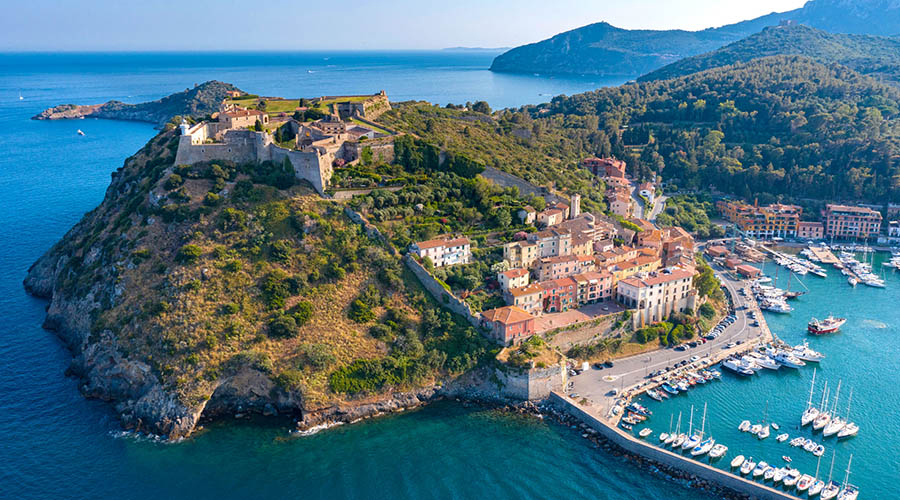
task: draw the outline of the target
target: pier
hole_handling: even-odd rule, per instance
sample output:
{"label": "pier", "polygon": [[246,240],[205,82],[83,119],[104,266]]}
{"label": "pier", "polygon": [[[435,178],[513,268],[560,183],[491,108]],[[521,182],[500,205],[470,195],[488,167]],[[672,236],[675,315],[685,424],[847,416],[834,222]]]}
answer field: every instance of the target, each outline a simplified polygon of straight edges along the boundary
{"label": "pier", "polygon": [[809,247],[809,249],[816,257],[821,263],[834,265],[835,264],[839,264],[840,260],[832,253],[830,249],[822,247]]}
{"label": "pier", "polygon": [[580,420],[604,437],[628,452],[642,456],[648,459],[680,470],[724,487],[760,500],[796,500],[796,497],[758,482],[752,481],[732,473],[652,445],[618,429],[615,425],[610,425],[589,406],[581,405],[567,395],[553,391],[550,396],[550,401],[571,416]]}

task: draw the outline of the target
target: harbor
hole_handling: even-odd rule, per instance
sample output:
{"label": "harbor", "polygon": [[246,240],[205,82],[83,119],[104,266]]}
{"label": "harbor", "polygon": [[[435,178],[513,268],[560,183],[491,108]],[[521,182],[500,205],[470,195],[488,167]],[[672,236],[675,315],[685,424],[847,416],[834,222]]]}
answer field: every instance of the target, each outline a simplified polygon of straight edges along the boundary
{"label": "harbor", "polygon": [[[593,371],[576,377],[569,398],[584,403],[611,429],[658,448],[660,434],[672,434],[681,413],[681,433],[687,432],[692,405],[696,430],[705,404],[708,408],[704,432],[728,448],[720,458],[711,458],[709,452],[698,459],[713,468],[742,476],[740,468],[749,460],[755,464],[744,479],[776,487],[774,479],[778,474],[777,490],[791,497],[829,496],[831,480],[841,487],[857,485],[862,498],[879,498],[877,492],[896,491],[883,470],[900,478],[900,467],[878,461],[879,454],[891,453],[877,433],[875,406],[900,404],[898,393],[892,389],[889,372],[898,346],[891,324],[875,319],[883,316],[878,301],[882,295],[896,293],[890,289],[898,276],[888,268],[885,278],[888,290],[871,287],[847,287],[844,274],[829,272],[826,278],[806,279],[807,292],[791,300],[792,309],[789,313],[757,312],[758,326],[753,326],[754,294],[744,295],[739,290],[751,288],[750,280],[739,281],[722,269],[716,269],[734,299],[736,320],[719,338],[685,352],[670,351],[672,358],[655,353],[640,360],[617,360],[615,370]],[[742,360],[768,344],[789,347],[805,346],[825,357],[818,362],[806,362],[802,368],[758,369],[754,375],[741,375],[722,368],[727,358]],[[688,362],[672,376],[681,378],[718,371],[720,375],[669,397],[652,398],[646,390],[653,389],[661,396],[661,382],[648,374],[684,360]],[[858,427],[852,435],[839,436],[841,430],[826,433],[827,424],[816,429],[813,423],[802,425],[801,421],[810,400],[817,409],[823,408]],[[763,274],[773,278],[766,286],[787,288],[788,279],[797,279],[771,259],[760,265]],[[808,330],[812,319],[833,315],[848,321],[835,331],[813,336]],[[633,402],[649,413],[645,419],[632,419],[631,430],[621,428],[621,419],[635,414],[626,408]],[[890,254],[866,254],[876,270],[892,259]],[[849,360],[860,361],[879,377],[870,377],[847,364]],[[680,451],[676,454],[689,462],[699,461],[689,453]],[[771,431],[762,440],[758,434],[766,423]],[[731,463],[741,455],[741,464],[732,470]],[[751,429],[740,430],[744,421],[749,421]],[[753,477],[761,461],[766,464]],[[620,400],[618,415],[612,410]],[[891,345],[891,349],[882,349],[879,344]],[[795,469],[796,479],[788,473]],[[826,382],[829,395],[824,396]]]}

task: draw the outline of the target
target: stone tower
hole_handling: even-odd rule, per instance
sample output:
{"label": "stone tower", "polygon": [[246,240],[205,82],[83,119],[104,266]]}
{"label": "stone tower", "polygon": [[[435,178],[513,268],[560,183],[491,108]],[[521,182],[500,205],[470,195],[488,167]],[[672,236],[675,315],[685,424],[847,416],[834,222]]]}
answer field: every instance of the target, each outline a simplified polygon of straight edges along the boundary
{"label": "stone tower", "polygon": [[576,193],[572,195],[571,200],[570,215],[570,219],[574,219],[578,217],[581,212],[580,207],[581,195]]}

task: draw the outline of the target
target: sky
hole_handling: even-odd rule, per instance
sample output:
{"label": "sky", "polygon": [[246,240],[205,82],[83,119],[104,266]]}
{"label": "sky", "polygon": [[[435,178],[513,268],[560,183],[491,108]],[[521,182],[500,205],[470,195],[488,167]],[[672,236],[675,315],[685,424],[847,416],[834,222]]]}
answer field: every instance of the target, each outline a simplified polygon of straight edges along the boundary
{"label": "sky", "polygon": [[312,1],[258,0],[254,1],[214,0],[3,0],[3,14],[0,18],[0,51],[172,51],[245,50],[318,50],[437,49],[449,47],[510,47],[545,39],[561,32],[603,20],[621,28],[697,30],[737,22],[773,12],[781,12],[801,7],[806,0],[441,0],[332,0]]}

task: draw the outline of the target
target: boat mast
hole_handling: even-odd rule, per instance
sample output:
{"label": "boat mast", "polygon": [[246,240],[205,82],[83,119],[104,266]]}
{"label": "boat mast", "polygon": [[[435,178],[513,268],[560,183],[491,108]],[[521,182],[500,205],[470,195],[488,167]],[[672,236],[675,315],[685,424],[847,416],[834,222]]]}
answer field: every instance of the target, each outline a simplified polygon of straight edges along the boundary
{"label": "boat mast", "polygon": [[828,384],[827,380],[824,385],[822,397],[822,399],[819,406],[820,412],[824,412],[827,398],[828,388],[827,386]]}
{"label": "boat mast", "polygon": [[843,487],[846,488],[849,483],[850,469],[850,468],[852,461],[853,455],[852,452],[848,461],[848,465],[846,471],[845,478],[843,483]]}
{"label": "boat mast", "polygon": [[692,404],[689,422],[689,429],[687,435],[689,439],[692,435],[692,426],[693,410],[694,408]]}
{"label": "boat mast", "polygon": [[705,425],[707,409],[707,403],[704,403],[704,410],[702,420],[700,436],[700,440],[702,440],[704,435],[705,429]]}
{"label": "boat mast", "polygon": [[839,380],[839,383],[836,394],[833,404],[833,408],[832,413],[836,418],[837,414],[837,410],[838,402],[842,380]]}
{"label": "boat mast", "polygon": [[814,386],[816,374],[816,367],[814,367],[814,372],[811,384],[810,392],[809,394],[807,406],[807,410],[811,409],[812,395],[813,397]]}
{"label": "boat mast", "polygon": [[767,399],[765,407],[764,416],[762,423],[765,424],[767,419],[768,404],[768,400]]}
{"label": "boat mast", "polygon": [[833,453],[833,457],[829,474],[829,482],[833,481],[832,480],[833,474],[833,469],[836,456],[836,449]]}
{"label": "boat mast", "polygon": [[847,412],[846,421],[848,423],[850,423],[850,409],[852,402],[852,400],[853,388],[851,387],[850,393],[848,401],[848,408]]}
{"label": "boat mast", "polygon": [[670,435],[672,431],[672,426],[674,418],[674,414],[670,414],[670,418],[669,433]]}
{"label": "boat mast", "polygon": [[819,474],[821,459],[821,454],[818,458],[817,463],[817,467],[815,475],[815,480],[818,481],[819,479],[818,474]]}
{"label": "boat mast", "polygon": [[676,435],[679,434],[680,434],[680,426],[682,414],[682,412],[679,412],[679,416],[677,425],[676,430]]}

